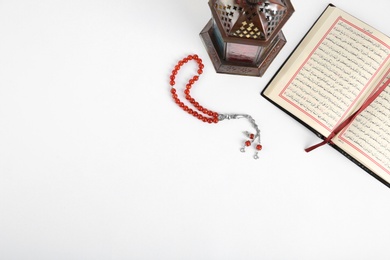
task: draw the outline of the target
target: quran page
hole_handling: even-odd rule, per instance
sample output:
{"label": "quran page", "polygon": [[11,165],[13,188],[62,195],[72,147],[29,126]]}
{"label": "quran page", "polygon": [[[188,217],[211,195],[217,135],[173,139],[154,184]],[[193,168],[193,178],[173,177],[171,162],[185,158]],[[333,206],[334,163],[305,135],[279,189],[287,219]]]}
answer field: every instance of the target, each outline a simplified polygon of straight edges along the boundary
{"label": "quran page", "polygon": [[[387,182],[390,183],[390,86],[387,86],[373,102],[364,110],[341,132],[334,138],[332,140],[333,143],[351,156],[356,160]],[[378,88],[390,79],[390,67],[378,84]]]}
{"label": "quran page", "polygon": [[262,95],[297,118],[323,136],[327,136],[345,119],[358,109],[377,84],[379,75],[383,75],[390,58],[390,39],[386,36],[365,23],[334,6],[329,5],[286,62],[264,90]]}

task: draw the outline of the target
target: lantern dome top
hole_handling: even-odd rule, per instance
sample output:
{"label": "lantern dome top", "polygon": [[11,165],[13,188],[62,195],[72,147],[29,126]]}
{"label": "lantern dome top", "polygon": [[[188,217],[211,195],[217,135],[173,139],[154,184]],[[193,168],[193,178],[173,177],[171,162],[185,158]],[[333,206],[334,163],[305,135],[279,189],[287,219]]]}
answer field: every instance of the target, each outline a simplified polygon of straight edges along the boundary
{"label": "lantern dome top", "polygon": [[262,41],[267,42],[273,39],[278,34],[282,27],[292,14],[294,10],[290,0],[210,0],[209,3],[214,19],[222,34],[223,38],[237,38],[238,41]]}

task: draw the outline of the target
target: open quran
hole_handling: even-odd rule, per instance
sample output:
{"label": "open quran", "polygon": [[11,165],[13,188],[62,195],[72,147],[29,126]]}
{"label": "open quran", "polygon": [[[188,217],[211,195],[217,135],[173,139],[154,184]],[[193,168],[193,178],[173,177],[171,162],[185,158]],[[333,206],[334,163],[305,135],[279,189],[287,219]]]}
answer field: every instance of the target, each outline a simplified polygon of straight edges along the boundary
{"label": "open quran", "polygon": [[305,150],[308,152],[324,144],[331,145],[361,167],[386,185],[390,187],[390,85],[390,38],[369,25],[340,9],[330,3],[263,91],[262,95],[267,99],[303,124],[319,136],[323,141]]}

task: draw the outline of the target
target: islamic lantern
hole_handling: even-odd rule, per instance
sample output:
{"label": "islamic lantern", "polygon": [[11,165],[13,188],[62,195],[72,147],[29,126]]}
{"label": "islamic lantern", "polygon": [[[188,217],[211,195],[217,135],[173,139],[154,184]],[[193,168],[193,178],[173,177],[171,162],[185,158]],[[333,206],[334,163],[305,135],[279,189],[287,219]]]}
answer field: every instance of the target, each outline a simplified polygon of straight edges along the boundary
{"label": "islamic lantern", "polygon": [[285,44],[286,40],[281,30],[283,26],[295,10],[289,0],[209,0],[209,6],[211,10],[212,17],[200,34],[207,51],[215,68],[218,73],[222,73],[255,76],[262,76],[276,56]]}

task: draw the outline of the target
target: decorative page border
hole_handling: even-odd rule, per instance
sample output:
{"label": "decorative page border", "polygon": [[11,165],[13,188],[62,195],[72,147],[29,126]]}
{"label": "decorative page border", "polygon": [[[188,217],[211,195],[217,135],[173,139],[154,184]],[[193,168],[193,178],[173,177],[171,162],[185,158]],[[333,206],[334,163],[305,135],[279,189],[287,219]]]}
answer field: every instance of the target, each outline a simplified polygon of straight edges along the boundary
{"label": "decorative page border", "polygon": [[[354,122],[352,122],[349,124],[340,132],[339,139],[346,143],[348,145],[355,150],[361,154],[376,165],[388,174],[390,175],[390,170],[384,167],[384,165],[380,163],[373,158],[365,152],[355,145],[345,138],[344,135],[347,130],[347,128]],[[376,87],[377,88],[379,88],[390,75],[390,68],[385,75],[381,80]]]}
{"label": "decorative page border", "polygon": [[279,97],[283,99],[290,104],[320,125],[326,129],[331,132],[341,123],[342,123],[346,116],[359,99],[362,94],[367,88],[376,76],[378,72],[384,65],[390,57],[390,55],[386,58],[380,66],[378,70],[371,78],[364,87],[363,89],[342,116],[332,129],[328,127],[324,124],[317,118],[311,115],[304,110],[291,100],[284,96],[286,90],[297,76],[302,69],[312,57],[314,53],[328,36],[335,27],[339,21],[344,22],[358,30],[376,41],[386,48],[390,49],[390,46],[385,43],[378,38],[374,36],[370,33],[354,24],[348,21],[341,16],[339,16],[325,34],[313,49],[309,55],[298,69],[293,76],[279,94]]}

